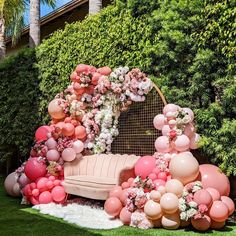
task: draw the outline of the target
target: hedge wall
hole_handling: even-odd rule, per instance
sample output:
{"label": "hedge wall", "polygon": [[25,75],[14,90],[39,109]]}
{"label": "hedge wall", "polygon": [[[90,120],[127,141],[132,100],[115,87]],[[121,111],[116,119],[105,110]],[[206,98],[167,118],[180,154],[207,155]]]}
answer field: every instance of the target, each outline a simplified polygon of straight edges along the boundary
{"label": "hedge wall", "polygon": [[0,102],[1,100],[0,111],[0,162],[4,162],[7,158],[11,158],[15,161],[24,160],[29,154],[30,146],[32,145],[34,133],[36,128],[39,124],[38,109],[38,99],[40,95],[37,70],[33,65],[35,61],[35,55],[34,51],[28,49],[22,51],[18,54],[7,58],[2,62],[0,64]]}

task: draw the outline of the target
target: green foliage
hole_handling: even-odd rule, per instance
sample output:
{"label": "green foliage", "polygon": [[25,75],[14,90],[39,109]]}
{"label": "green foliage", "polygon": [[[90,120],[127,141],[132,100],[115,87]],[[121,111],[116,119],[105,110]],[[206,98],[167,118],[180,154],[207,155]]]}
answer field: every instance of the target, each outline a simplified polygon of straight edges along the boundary
{"label": "green foliage", "polygon": [[1,132],[0,141],[0,161],[17,156],[20,159],[26,159],[29,154],[31,143],[32,145],[35,130],[39,123],[38,112],[37,114],[38,106],[38,99],[40,96],[38,85],[37,72],[33,65],[35,61],[35,56],[34,51],[28,50],[22,50],[19,54],[7,58],[0,63],[0,76],[1,80],[0,89],[0,99],[1,103],[0,110],[0,134]]}

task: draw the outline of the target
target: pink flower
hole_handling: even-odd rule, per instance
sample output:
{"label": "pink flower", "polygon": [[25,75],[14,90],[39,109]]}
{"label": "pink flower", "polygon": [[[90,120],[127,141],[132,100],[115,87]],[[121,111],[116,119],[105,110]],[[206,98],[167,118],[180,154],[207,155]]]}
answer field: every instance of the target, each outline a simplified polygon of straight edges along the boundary
{"label": "pink flower", "polygon": [[208,212],[208,208],[205,204],[201,204],[199,205],[198,206],[198,211],[202,214],[206,212],[207,210]]}
{"label": "pink flower", "polygon": [[195,214],[193,218],[196,219],[201,219],[202,218],[202,214],[199,212]]}
{"label": "pink flower", "polygon": [[191,193],[187,195],[186,198],[187,203],[191,202],[192,200],[193,202],[193,194]]}

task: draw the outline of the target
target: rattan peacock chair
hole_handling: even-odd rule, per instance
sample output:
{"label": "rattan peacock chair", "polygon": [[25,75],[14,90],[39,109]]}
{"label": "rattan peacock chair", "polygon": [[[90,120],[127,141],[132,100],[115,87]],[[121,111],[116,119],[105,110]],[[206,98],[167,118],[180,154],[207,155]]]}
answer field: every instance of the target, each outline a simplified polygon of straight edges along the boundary
{"label": "rattan peacock chair", "polygon": [[157,114],[162,113],[163,107],[167,104],[165,99],[162,93],[158,87],[154,83],[153,89],[149,93],[146,98],[144,102],[137,103],[133,103],[130,107],[128,111],[122,112],[119,118],[119,124],[118,128],[119,130],[119,134],[113,142],[111,151],[115,154],[133,154],[141,156],[144,155],[152,155],[155,151],[154,143],[157,137],[161,135],[161,132],[155,129],[153,125],[153,119]]}

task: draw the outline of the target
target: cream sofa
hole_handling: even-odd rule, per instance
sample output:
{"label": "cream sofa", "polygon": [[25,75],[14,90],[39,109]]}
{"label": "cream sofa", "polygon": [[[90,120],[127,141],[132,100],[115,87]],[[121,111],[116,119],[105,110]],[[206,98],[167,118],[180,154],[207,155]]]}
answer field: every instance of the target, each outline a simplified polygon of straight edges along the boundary
{"label": "cream sofa", "polygon": [[137,161],[139,157],[135,155],[122,154],[98,154],[94,155],[80,157],[77,157],[74,161],[65,163],[64,168],[64,180],[63,185],[67,193],[77,195],[88,198],[104,200],[108,198],[109,192],[114,186],[119,185],[130,177],[134,177],[134,166]]}

